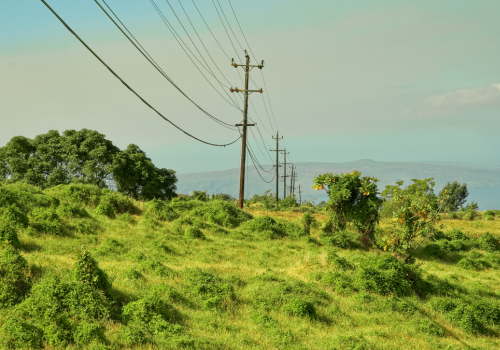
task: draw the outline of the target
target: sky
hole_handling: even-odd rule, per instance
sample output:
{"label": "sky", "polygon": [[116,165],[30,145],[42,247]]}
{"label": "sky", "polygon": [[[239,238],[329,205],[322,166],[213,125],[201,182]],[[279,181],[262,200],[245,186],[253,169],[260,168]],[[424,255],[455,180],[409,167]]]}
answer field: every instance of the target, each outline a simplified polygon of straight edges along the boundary
{"label": "sky", "polygon": [[[249,45],[242,36],[228,0],[218,0],[231,26],[223,27],[212,0],[168,0],[189,35],[186,35],[166,0],[155,0],[164,15],[201,62],[206,62],[223,87],[193,57],[186,54],[155,10],[150,0],[107,0],[108,4],[169,76],[192,100],[216,117],[230,124],[241,123],[242,111],[229,103],[229,86],[242,88],[241,71],[231,66],[230,58],[243,62],[243,49],[250,48],[252,64],[264,59],[265,69],[251,71],[251,88],[265,88],[265,94],[250,94],[249,116],[257,125],[250,134],[250,144],[261,164],[269,164],[275,157],[267,151],[276,146],[272,137],[278,128],[293,162],[342,162],[363,159],[382,161],[499,162],[500,94],[500,20],[500,2],[487,0],[396,1],[278,0],[231,1]],[[122,149],[131,143],[139,145],[158,166],[173,169],[180,173],[222,170],[239,167],[241,142],[225,147],[211,147],[190,138],[159,117],[132,94],[95,59],[62,25],[39,0],[0,1],[0,146],[19,134],[30,137],[55,129],[60,131],[85,128],[98,130]],[[173,122],[195,136],[212,143],[229,143],[239,136],[238,132],[224,128],[207,117],[158,73],[124,37],[92,0],[46,0],[54,9],[96,53],[146,100]],[[206,24],[195,8],[194,2],[204,17]],[[197,69],[190,56],[207,79]]]}

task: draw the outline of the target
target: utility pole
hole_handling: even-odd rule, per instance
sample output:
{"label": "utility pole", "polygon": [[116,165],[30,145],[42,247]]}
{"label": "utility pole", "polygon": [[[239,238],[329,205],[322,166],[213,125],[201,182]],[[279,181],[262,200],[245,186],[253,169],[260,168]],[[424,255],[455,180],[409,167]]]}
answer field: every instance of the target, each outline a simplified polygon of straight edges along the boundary
{"label": "utility pole", "polygon": [[248,106],[248,98],[250,93],[254,92],[258,92],[263,93],[262,87],[260,90],[248,90],[249,78],[249,74],[251,70],[255,67],[262,69],[264,66],[264,61],[262,61],[260,65],[250,65],[250,57],[245,49],[246,64],[236,64],[232,58],[232,65],[236,68],[240,66],[244,67],[245,75],[245,89],[241,90],[236,87],[234,90],[231,86],[230,91],[233,92],[244,92],[244,101],[243,120],[243,124],[236,124],[236,126],[243,126],[242,141],[241,166],[240,169],[240,180],[239,203],[239,207],[243,208],[244,195],[245,175],[246,153],[247,147],[246,134],[247,130],[247,126],[254,126],[255,124],[247,124]]}
{"label": "utility pole", "polygon": [[292,164],[291,186],[290,184],[290,194],[294,194],[295,188],[295,180],[297,175],[296,172],[296,166],[295,168]]}
{"label": "utility pole", "polygon": [[277,137],[272,139],[276,139],[276,150],[269,150],[271,151],[275,151],[276,153],[276,164],[275,166],[276,170],[275,174],[276,184],[276,207],[278,207],[278,203],[279,195],[278,196],[279,188],[279,166],[280,168],[279,161],[279,152],[284,151],[279,149],[279,139],[283,139],[283,136],[280,138],[277,130],[276,136]]}
{"label": "utility pole", "polygon": [[299,183],[299,203],[301,206],[301,186]]}
{"label": "utility pole", "polygon": [[284,195],[283,199],[287,198],[286,197],[287,188],[286,183],[286,178],[290,176],[288,175],[286,175],[286,168],[287,164],[286,159],[286,155],[290,153],[285,151],[287,150],[285,148],[283,151],[284,159],[284,163],[281,164],[284,164],[284,173],[283,177],[284,181]]}

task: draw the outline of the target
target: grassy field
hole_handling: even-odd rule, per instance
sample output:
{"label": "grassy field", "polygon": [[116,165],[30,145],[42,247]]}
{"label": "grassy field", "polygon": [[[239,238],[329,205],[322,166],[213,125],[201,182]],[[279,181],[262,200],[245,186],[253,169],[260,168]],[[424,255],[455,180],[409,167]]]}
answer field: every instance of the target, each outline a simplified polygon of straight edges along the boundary
{"label": "grassy field", "polygon": [[[21,277],[26,280],[26,288],[10,289],[7,253],[15,255],[7,245],[2,248],[1,273],[0,342],[4,348],[93,349],[425,349],[496,349],[500,347],[500,255],[494,242],[485,238],[486,231],[497,240],[500,236],[500,219],[446,220],[443,238],[419,248],[416,263],[408,268],[379,249],[365,250],[357,241],[356,233],[324,234],[320,228],[327,215],[314,213],[315,222],[309,235],[302,227],[302,213],[265,211],[253,206],[241,212],[230,203],[188,201],[140,203],[109,193],[83,186],[67,186],[41,191],[24,186],[0,185],[0,200],[2,228],[9,223],[16,227],[20,243],[18,252],[28,263]],[[75,266],[88,251],[108,277],[108,285],[85,279]],[[382,236],[391,230],[391,219],[382,219],[378,235]],[[85,269],[96,268],[89,262]]]}

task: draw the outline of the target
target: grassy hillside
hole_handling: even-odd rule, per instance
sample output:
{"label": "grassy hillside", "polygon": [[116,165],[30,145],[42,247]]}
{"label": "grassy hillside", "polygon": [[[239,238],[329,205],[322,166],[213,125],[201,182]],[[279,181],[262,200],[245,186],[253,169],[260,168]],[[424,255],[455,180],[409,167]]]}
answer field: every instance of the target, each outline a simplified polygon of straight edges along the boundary
{"label": "grassy hillside", "polygon": [[[28,185],[0,185],[0,232],[3,243],[0,256],[0,347],[15,349],[25,347],[53,349],[339,349],[494,349],[500,347],[500,245],[500,221],[497,216],[485,215],[472,221],[446,219],[442,238],[421,247],[415,265],[405,265],[390,255],[376,249],[366,250],[360,245],[354,232],[323,234],[320,227],[326,216],[320,213],[313,214],[316,220],[309,235],[302,227],[302,213],[263,211],[257,205],[242,212],[231,203],[220,201],[205,202],[176,200],[170,203],[154,201],[148,203],[136,202],[113,192],[82,185],[61,186],[41,191]],[[390,231],[390,220],[384,218],[377,233],[381,236]]]}

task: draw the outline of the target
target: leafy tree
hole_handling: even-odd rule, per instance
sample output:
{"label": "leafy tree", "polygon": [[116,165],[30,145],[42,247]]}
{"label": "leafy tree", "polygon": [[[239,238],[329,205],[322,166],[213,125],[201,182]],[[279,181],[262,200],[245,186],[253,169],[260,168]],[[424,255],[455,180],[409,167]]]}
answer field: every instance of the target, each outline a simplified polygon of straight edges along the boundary
{"label": "leafy tree", "polygon": [[379,180],[373,177],[367,176],[362,177],[360,172],[354,171],[347,174],[338,174],[334,175],[330,173],[318,176],[313,180],[315,184],[313,189],[326,189],[330,199],[326,205],[330,218],[333,229],[340,231],[344,230],[349,222],[353,223],[356,228],[362,235],[360,239],[363,244],[367,246],[374,242],[374,238],[375,227],[379,220],[379,208],[382,201],[377,195],[377,183]]}
{"label": "leafy tree", "polygon": [[432,178],[424,180],[413,179],[414,184],[403,189],[403,181],[399,181],[396,186],[387,186],[383,192],[384,198],[389,198],[394,203],[393,222],[393,234],[385,243],[384,249],[393,251],[407,262],[413,261],[412,255],[416,248],[423,242],[437,233],[438,229],[438,225],[441,220],[440,213],[443,209],[443,204],[446,199],[446,192],[443,192],[441,197],[436,197],[433,192],[434,183]]}
{"label": "leafy tree", "polygon": [[462,184],[456,181],[452,183],[448,182],[443,188],[438,195],[442,196],[446,192],[448,196],[444,201],[442,205],[444,209],[451,212],[455,212],[462,208],[466,201],[469,194],[466,183]]}
{"label": "leafy tree", "polygon": [[121,192],[123,192],[136,199],[144,199],[149,200],[154,198],[161,199],[176,197],[176,188],[175,184],[177,180],[174,170],[162,169],[156,168],[152,162],[138,146],[131,144],[126,150],[118,154],[115,158],[113,169],[113,177],[116,183],[117,189]]}

